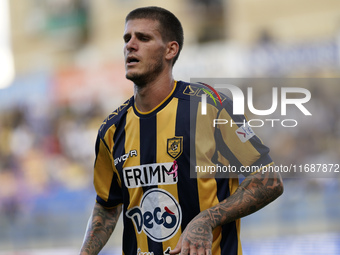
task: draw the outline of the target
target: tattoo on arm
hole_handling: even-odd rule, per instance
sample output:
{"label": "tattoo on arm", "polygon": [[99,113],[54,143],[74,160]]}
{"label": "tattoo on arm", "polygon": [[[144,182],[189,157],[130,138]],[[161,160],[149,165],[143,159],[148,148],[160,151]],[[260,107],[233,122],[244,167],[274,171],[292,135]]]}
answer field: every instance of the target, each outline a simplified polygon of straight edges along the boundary
{"label": "tattoo on arm", "polygon": [[274,200],[282,194],[283,188],[281,177],[278,173],[263,173],[259,172],[259,173],[249,176],[243,181],[237,189],[234,194],[215,206],[207,210],[206,219],[208,219],[214,229],[217,225],[222,225],[248,215],[262,208]]}
{"label": "tattoo on arm", "polygon": [[90,217],[84,240],[81,250],[80,254],[92,255],[97,254],[104,246],[110,237],[115,227],[122,209],[121,205],[109,209],[105,208],[98,203],[96,203],[93,210],[92,216]]}

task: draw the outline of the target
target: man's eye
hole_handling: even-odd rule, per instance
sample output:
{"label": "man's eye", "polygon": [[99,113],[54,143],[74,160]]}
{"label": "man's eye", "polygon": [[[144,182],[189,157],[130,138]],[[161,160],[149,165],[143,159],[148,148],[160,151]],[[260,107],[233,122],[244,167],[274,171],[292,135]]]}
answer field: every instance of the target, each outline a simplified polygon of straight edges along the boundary
{"label": "man's eye", "polygon": [[150,39],[147,37],[141,37],[140,40],[143,41],[148,41]]}
{"label": "man's eye", "polygon": [[123,38],[125,43],[127,43],[130,39],[132,37],[127,36]]}

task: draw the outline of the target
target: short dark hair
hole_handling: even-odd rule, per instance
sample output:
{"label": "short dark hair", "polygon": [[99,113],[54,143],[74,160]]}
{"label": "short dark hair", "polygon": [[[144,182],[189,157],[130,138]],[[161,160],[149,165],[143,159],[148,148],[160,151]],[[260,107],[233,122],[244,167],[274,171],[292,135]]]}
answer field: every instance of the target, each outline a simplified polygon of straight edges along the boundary
{"label": "short dark hair", "polygon": [[179,50],[177,54],[174,58],[173,65],[178,58],[183,45],[184,38],[182,25],[175,15],[169,11],[163,8],[154,6],[149,7],[144,7],[138,8],[130,12],[126,17],[125,22],[135,19],[148,19],[155,20],[159,21],[160,25],[160,32],[164,41],[166,42],[175,41],[179,44]]}

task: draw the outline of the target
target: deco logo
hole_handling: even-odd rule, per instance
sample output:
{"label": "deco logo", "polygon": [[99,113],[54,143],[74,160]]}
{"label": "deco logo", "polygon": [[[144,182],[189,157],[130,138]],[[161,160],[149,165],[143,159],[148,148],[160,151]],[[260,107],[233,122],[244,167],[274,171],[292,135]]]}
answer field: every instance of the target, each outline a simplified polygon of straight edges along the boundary
{"label": "deco logo", "polygon": [[140,205],[130,209],[126,212],[126,216],[132,220],[139,234],[143,230],[146,234],[146,235],[154,241],[158,242],[162,242],[169,239],[175,235],[179,228],[181,224],[182,218],[182,214],[181,209],[178,203],[172,195],[166,191],[162,189],[155,188],[147,191],[143,196],[141,200]]}

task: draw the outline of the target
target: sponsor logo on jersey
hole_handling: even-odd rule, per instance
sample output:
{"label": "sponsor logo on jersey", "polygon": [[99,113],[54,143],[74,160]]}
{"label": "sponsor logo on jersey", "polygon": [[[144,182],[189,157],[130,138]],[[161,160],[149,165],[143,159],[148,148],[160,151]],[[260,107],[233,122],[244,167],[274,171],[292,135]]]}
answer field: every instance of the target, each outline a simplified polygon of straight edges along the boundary
{"label": "sponsor logo on jersey", "polygon": [[114,161],[115,167],[118,163],[126,161],[129,157],[137,156],[138,154],[137,155],[137,150],[130,150],[129,152],[116,158],[115,160],[114,158]]}
{"label": "sponsor logo on jersey", "polygon": [[137,166],[123,168],[123,174],[124,182],[127,188],[132,188],[149,186],[163,184],[176,184],[178,179],[177,174],[177,168],[174,173],[173,166],[173,162],[166,163],[160,163],[148,164]]}
{"label": "sponsor logo on jersey", "polygon": [[154,253],[152,252],[142,252],[140,248],[138,248],[137,251],[137,255],[154,255]]}
{"label": "sponsor logo on jersey", "polygon": [[167,152],[172,158],[176,159],[182,154],[183,148],[183,137],[176,137],[175,135],[175,137],[167,139]]}
{"label": "sponsor logo on jersey", "polygon": [[249,139],[255,135],[254,131],[252,129],[249,125],[250,124],[246,123],[236,130],[236,133],[240,140],[244,143],[249,140]]}
{"label": "sponsor logo on jersey", "polygon": [[143,231],[148,237],[154,241],[158,242],[162,242],[167,240],[174,236],[177,232],[180,227],[182,219],[182,214],[181,209],[179,204],[173,196],[168,192],[162,189],[155,188],[147,191],[143,196],[141,200],[140,205],[127,210],[126,216],[132,220],[134,224],[136,229],[139,234]]}

